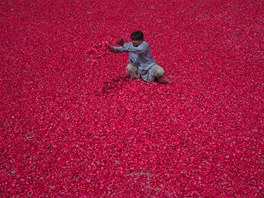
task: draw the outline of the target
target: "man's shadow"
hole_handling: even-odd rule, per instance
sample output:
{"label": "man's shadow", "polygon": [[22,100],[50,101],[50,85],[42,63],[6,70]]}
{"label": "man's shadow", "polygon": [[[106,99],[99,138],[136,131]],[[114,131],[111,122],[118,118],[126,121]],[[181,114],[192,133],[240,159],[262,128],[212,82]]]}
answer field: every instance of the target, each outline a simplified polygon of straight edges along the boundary
{"label": "man's shadow", "polygon": [[113,91],[117,90],[121,86],[125,83],[130,81],[130,78],[127,76],[120,76],[120,77],[113,79],[109,81],[104,82],[104,84],[102,88],[102,93],[103,95],[107,95]]}

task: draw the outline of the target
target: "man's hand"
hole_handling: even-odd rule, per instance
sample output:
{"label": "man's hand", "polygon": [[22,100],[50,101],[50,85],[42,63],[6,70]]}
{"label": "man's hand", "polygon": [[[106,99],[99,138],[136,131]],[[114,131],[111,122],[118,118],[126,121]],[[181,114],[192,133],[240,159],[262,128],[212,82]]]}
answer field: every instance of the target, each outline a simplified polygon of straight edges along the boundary
{"label": "man's hand", "polygon": [[118,53],[117,52],[114,48],[113,46],[109,46],[109,51],[114,53]]}
{"label": "man's hand", "polygon": [[117,41],[117,45],[118,44],[121,46],[123,46],[125,42],[124,41],[122,37],[121,39]]}

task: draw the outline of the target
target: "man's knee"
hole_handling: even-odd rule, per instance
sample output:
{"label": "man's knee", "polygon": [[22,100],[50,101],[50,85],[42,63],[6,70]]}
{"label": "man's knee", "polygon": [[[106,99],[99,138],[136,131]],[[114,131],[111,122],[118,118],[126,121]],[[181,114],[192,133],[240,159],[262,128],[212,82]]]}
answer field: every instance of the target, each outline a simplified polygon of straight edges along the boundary
{"label": "man's knee", "polygon": [[153,77],[158,78],[164,75],[165,73],[165,71],[162,67],[158,65],[154,65],[153,68]]}
{"label": "man's knee", "polygon": [[126,68],[126,74],[132,78],[139,78],[140,76],[138,72],[138,71],[137,67],[132,64],[128,64]]}
{"label": "man's knee", "polygon": [[135,69],[133,65],[132,64],[128,64],[126,68],[127,73],[128,72],[132,72],[136,70]]}
{"label": "man's knee", "polygon": [[161,67],[159,67],[158,70],[158,72],[157,72],[159,76],[163,76],[165,74],[165,70]]}

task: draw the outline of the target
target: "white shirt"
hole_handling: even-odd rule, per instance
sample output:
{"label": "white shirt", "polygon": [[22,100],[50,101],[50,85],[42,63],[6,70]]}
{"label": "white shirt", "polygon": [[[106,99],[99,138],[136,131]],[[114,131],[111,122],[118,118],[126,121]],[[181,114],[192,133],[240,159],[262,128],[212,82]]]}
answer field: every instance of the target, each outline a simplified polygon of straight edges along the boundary
{"label": "white shirt", "polygon": [[132,42],[126,43],[122,46],[118,47],[113,47],[116,52],[129,52],[129,61],[138,67],[138,69],[142,71],[146,71],[150,69],[156,62],[151,55],[149,45],[146,41],[143,41],[139,46],[135,47],[134,47]]}

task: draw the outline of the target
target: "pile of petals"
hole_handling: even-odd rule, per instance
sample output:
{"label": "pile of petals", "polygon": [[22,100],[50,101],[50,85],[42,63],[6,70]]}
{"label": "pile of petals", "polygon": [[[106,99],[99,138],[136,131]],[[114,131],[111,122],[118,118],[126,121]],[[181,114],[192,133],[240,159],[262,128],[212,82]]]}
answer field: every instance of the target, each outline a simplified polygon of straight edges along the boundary
{"label": "pile of petals", "polygon": [[[193,0],[139,1],[116,1],[112,0],[98,1],[44,0],[16,1],[1,1],[0,6],[0,161],[0,197],[7,197],[260,197],[264,197],[264,160],[263,156],[264,106],[264,72],[263,68],[264,6],[263,1],[249,0],[211,0],[197,1]],[[150,44],[152,55],[164,69],[171,84],[146,83],[141,80],[131,80],[124,75],[128,57],[126,53],[114,54],[109,52],[108,47],[122,37],[128,43],[131,32],[138,29],[144,32],[146,41]]]}

